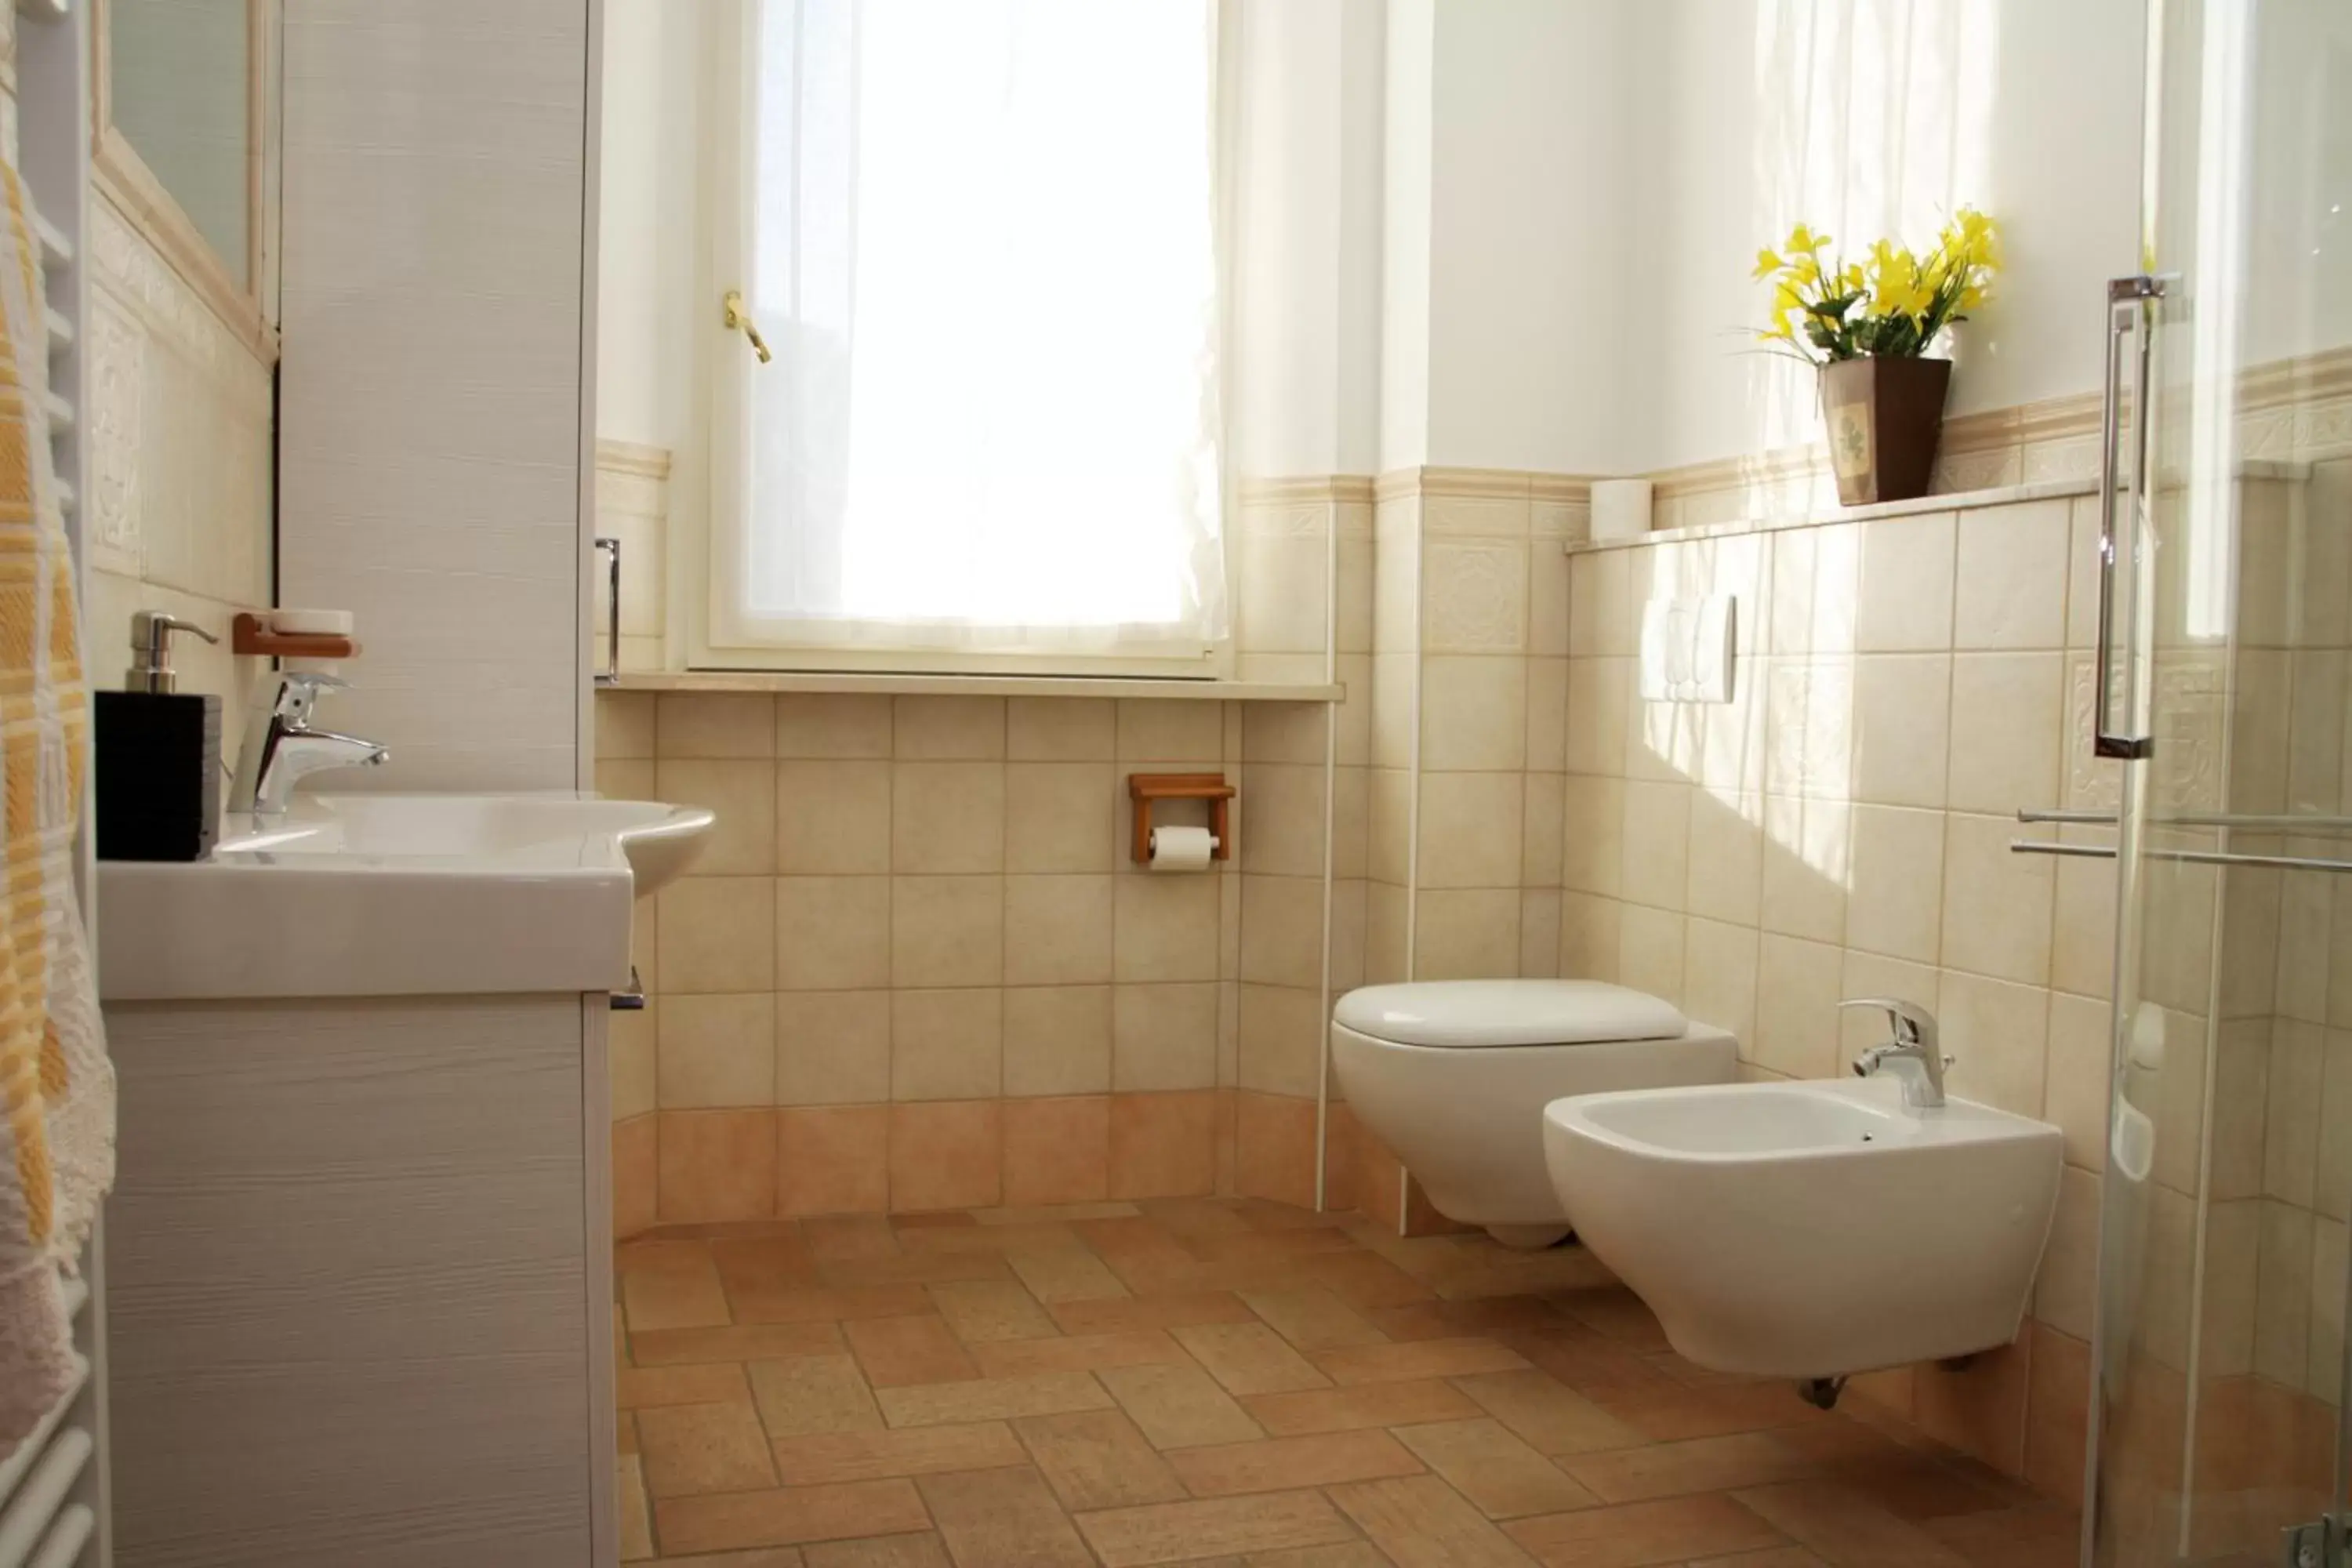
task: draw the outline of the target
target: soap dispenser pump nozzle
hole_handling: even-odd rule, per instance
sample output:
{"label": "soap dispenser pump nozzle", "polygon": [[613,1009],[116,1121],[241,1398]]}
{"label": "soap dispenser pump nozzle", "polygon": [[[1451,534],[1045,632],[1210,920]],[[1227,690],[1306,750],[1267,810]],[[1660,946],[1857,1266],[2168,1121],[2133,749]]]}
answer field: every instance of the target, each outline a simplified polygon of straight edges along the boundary
{"label": "soap dispenser pump nozzle", "polygon": [[173,694],[176,689],[176,675],[171,665],[170,633],[176,631],[192,632],[208,644],[217,644],[218,638],[197,625],[160,611],[143,610],[133,613],[131,630],[132,662],[126,675],[126,691],[160,695]]}

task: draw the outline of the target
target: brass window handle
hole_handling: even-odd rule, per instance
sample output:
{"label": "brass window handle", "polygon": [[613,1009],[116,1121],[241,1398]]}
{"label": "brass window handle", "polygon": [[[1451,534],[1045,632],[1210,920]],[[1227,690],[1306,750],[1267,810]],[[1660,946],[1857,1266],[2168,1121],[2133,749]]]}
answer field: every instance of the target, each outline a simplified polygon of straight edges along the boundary
{"label": "brass window handle", "polygon": [[740,331],[746,337],[761,363],[771,363],[772,354],[752,321],[745,307],[742,292],[738,289],[730,289],[724,295],[722,321],[726,329]]}

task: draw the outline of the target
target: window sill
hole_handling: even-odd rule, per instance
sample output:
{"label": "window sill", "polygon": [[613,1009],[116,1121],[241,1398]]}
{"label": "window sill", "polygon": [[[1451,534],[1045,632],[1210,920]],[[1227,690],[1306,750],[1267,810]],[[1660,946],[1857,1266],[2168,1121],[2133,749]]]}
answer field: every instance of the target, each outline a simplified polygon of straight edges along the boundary
{"label": "window sill", "polygon": [[601,689],[625,691],[723,693],[839,693],[1148,699],[1238,701],[1345,702],[1348,695],[1343,683],[1213,680],[1143,678],[733,670],[635,671],[623,670],[618,686]]}

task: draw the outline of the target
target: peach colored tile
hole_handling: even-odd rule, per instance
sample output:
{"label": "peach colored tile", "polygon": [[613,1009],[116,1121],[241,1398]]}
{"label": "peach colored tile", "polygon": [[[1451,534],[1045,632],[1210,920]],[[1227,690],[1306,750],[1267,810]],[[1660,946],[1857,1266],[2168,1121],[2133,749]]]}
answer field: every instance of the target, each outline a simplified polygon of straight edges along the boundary
{"label": "peach colored tile", "polygon": [[797,1227],[812,1258],[821,1262],[898,1256],[901,1250],[896,1222],[889,1216],[874,1214],[816,1216],[803,1220]]}
{"label": "peach colored tile", "polygon": [[958,1568],[1095,1568],[1091,1555],[1037,1471],[1024,1467],[926,1476],[918,1484]]}
{"label": "peach colored tile", "polygon": [[1465,1338],[1370,1346],[1345,1347],[1318,1353],[1312,1360],[1333,1382],[1342,1384],[1455,1376],[1524,1369],[1528,1363],[1517,1352],[1487,1339]]}
{"label": "peach colored tile", "polygon": [[1124,1284],[1098,1258],[1079,1247],[1014,1253],[1007,1259],[1021,1280],[1040,1301],[1049,1304],[1084,1299],[1118,1298],[1129,1293]]}
{"label": "peach colored tile", "polygon": [[1633,1568],[1786,1545],[1788,1538],[1727,1495],[1706,1496],[1582,1510],[1514,1522],[1506,1529],[1511,1537],[1548,1568]]}
{"label": "peach colored tile", "polygon": [[839,1485],[781,1489],[669,1500],[656,1505],[656,1533],[666,1552],[672,1555],[717,1552],[926,1530],[931,1521],[913,1484],[903,1478]]}
{"label": "peach colored tile", "polygon": [[989,1422],[867,1432],[814,1434],[777,1439],[772,1447],[778,1476],[785,1485],[813,1485],[1003,1467],[1026,1463],[1027,1454],[1003,1422]]}
{"label": "peach colored tile", "polygon": [[630,1117],[614,1123],[612,1131],[613,1228],[614,1238],[623,1239],[647,1229],[656,1222],[658,1185],[656,1115],[649,1113]]}
{"label": "peach colored tile", "polygon": [[1251,1440],[1265,1436],[1254,1419],[1203,1372],[1192,1365],[1158,1365],[1106,1369],[1098,1374],[1099,1380],[1155,1447],[1162,1449]]}
{"label": "peach colored tile", "polygon": [[877,1395],[889,1426],[899,1427],[980,1422],[1108,1407],[1112,1402],[1100,1385],[1086,1373],[1058,1373],[905,1386],[883,1390]]}
{"label": "peach colored tile", "polygon": [[2022,1341],[1978,1356],[1964,1370],[1953,1371],[1939,1365],[1921,1365],[1915,1370],[1914,1421],[1931,1436],[1979,1458],[2008,1476],[2022,1476],[2031,1352]]}
{"label": "peach colored tile", "polygon": [[750,1363],[747,1369],[758,1411],[772,1438],[814,1434],[876,1430],[883,1425],[873,1396],[854,1359],[846,1354],[830,1354]]}
{"label": "peach colored tile", "polygon": [[742,1400],[751,1396],[742,1367],[731,1363],[651,1369],[623,1367],[616,1372],[616,1397],[619,1407],[625,1411],[676,1405],[725,1403]]}
{"label": "peach colored tile", "polygon": [[1255,1312],[1294,1347],[1305,1352],[1382,1342],[1386,1340],[1377,1327],[1326,1288],[1246,1291],[1241,1295]]}
{"label": "peach colored tile", "polygon": [[790,1324],[703,1327],[632,1331],[629,1342],[631,1357],[638,1367],[735,1363],[839,1352],[844,1347],[840,1331],[833,1322],[805,1322]]}
{"label": "peach colored tile", "polygon": [[1815,1468],[1812,1461],[1767,1433],[1744,1433],[1609,1451],[1570,1454],[1559,1460],[1560,1467],[1601,1499],[1614,1503],[1764,1485],[1799,1478]]}
{"label": "peach colored tile", "polygon": [[646,1488],[654,1499],[715,1492],[754,1490],[777,1484],[765,1434],[749,1399],[724,1404],[654,1406],[636,1413]]}
{"label": "peach colored tile", "polygon": [[932,1299],[956,1335],[968,1345],[1052,1337],[1060,1331],[1027,1290],[1011,1280],[980,1280],[934,1282],[929,1288]]}
{"label": "peach colored tile", "polygon": [[2088,1346],[2038,1321],[2032,1324],[2031,1373],[2024,1458],[2024,1477],[2037,1490],[2073,1507],[2083,1498],[2091,1375]]}
{"label": "peach colored tile", "polygon": [[1860,1489],[1829,1482],[1799,1481],[1737,1492],[1735,1499],[1782,1533],[1841,1568],[1873,1568],[1878,1564],[1900,1563],[1924,1568],[1965,1568],[1965,1560],[1920,1529],[1888,1512]]}
{"label": "peach colored tile", "polygon": [[1324,1486],[1422,1473],[1423,1464],[1385,1431],[1358,1431],[1268,1439],[1174,1450],[1168,1460],[1187,1489],[1196,1497],[1225,1496]]}
{"label": "peach colored tile", "polygon": [[1202,1291],[1136,1298],[1109,1298],[1051,1302],[1047,1309],[1065,1331],[1077,1333],[1139,1328],[1171,1328],[1192,1323],[1250,1321],[1250,1312],[1239,1298],[1227,1291]]}
{"label": "peach colored tile", "polygon": [[1274,1199],[1303,1207],[1313,1205],[1315,1193],[1316,1105],[1309,1100],[1244,1091],[1235,1095],[1235,1190],[1244,1194]]}
{"label": "peach colored tile", "polygon": [[2075,1568],[2079,1562],[2080,1519],[2073,1510],[2037,1505],[2016,1509],[1995,1510],[1927,1521],[1923,1526],[1927,1532],[1980,1568]]}
{"label": "peach colored tile", "polygon": [[721,1325],[730,1321],[730,1306],[719,1275],[704,1255],[697,1257],[693,1268],[625,1272],[621,1279],[621,1301],[625,1321],[631,1331]]}
{"label": "peach colored tile", "polygon": [[1399,1568],[1523,1568],[1527,1559],[1508,1539],[1443,1480],[1427,1476],[1368,1482],[1333,1488],[1328,1496]]}
{"label": "peach colored tile", "polygon": [[1329,1386],[1329,1381],[1264,1323],[1194,1325],[1174,1331],[1176,1339],[1228,1392],[1237,1394],[1262,1394]]}
{"label": "peach colored tile", "polygon": [[776,1112],[778,1190],[776,1212],[782,1216],[881,1212],[888,1205],[889,1107],[882,1105],[782,1109]]}
{"label": "peach colored tile", "polygon": [[1416,1456],[1491,1519],[1513,1518],[1585,1507],[1597,1501],[1596,1496],[1491,1417],[1400,1427],[1393,1434]]}
{"label": "peach colored tile", "polygon": [[1003,1104],[1003,1203],[1010,1205],[1060,1205],[1099,1200],[1108,1196],[1110,1102],[1108,1096],[1007,1100]]}
{"label": "peach colored tile", "polygon": [[1276,1552],[1341,1542],[1353,1538],[1349,1526],[1318,1492],[1302,1491],[1248,1498],[1160,1504],[1089,1513],[1079,1520],[1087,1540],[1107,1568],[1129,1568],[1228,1553]]}
{"label": "peach colored tile", "polygon": [[836,1321],[866,1317],[903,1316],[928,1310],[929,1299],[919,1283],[887,1283],[859,1286],[819,1287],[787,1285],[738,1289],[731,1297],[736,1321],[748,1324],[777,1324]]}
{"label": "peach colored tile", "polygon": [[990,1206],[1001,1201],[1002,1126],[999,1101],[988,1100],[898,1104],[890,1108],[890,1205],[895,1212]]}
{"label": "peach colored tile", "polygon": [[1119,1094],[1112,1097],[1108,1141],[1108,1194],[1116,1198],[1139,1198],[1204,1194],[1213,1190],[1215,1182],[1216,1094],[1213,1090]]}
{"label": "peach colored tile", "polygon": [[763,1109],[666,1111],[658,1113],[659,1214],[664,1222],[753,1219],[773,1215],[776,1196],[776,1148],[773,1112]]}
{"label": "peach colored tile", "polygon": [[1480,1411],[1451,1384],[1437,1379],[1360,1384],[1357,1386],[1253,1396],[1244,1401],[1244,1409],[1269,1432],[1280,1436],[1344,1431],[1370,1427],[1471,1417]]}
{"label": "peach colored tile", "polygon": [[1185,1363],[1185,1354],[1163,1330],[1136,1330],[1093,1334],[1083,1334],[983,1342],[974,1348],[975,1357],[985,1376],[1015,1376],[1050,1371],[1091,1371],[1122,1366]]}
{"label": "peach colored tile", "polygon": [[961,1380],[981,1376],[979,1370],[939,1315],[865,1319],[844,1323],[843,1331],[869,1384],[876,1388]]}
{"label": "peach colored tile", "polygon": [[[922,1532],[808,1545],[802,1557],[806,1568],[950,1568],[950,1560],[937,1533]],[[780,1563],[776,1568],[792,1568]]]}
{"label": "peach colored tile", "polygon": [[1454,1385],[1520,1437],[1550,1456],[1634,1447],[1643,1442],[1643,1435],[1541,1370],[1528,1369],[1459,1377]]}
{"label": "peach colored tile", "polygon": [[824,1283],[844,1286],[901,1284],[928,1285],[1004,1279],[1008,1270],[1002,1258],[982,1252],[930,1251],[918,1250],[900,1255],[842,1260],[820,1265],[819,1275]]}
{"label": "peach colored tile", "polygon": [[619,1554],[622,1562],[649,1561],[654,1555],[649,1507],[643,1483],[641,1458],[635,1455],[626,1455],[616,1459],[616,1484],[619,1521]]}
{"label": "peach colored tile", "polygon": [[1134,1506],[1181,1500],[1187,1493],[1175,1473],[1123,1412],[1109,1410],[1028,1417],[1014,1423],[1014,1429],[1063,1505],[1073,1511]]}

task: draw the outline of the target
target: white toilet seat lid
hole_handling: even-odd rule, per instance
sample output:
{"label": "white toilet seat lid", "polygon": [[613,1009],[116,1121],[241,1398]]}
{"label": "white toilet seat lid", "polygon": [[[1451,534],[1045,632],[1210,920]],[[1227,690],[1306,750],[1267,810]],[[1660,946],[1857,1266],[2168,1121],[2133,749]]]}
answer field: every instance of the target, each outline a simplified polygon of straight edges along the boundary
{"label": "white toilet seat lid", "polygon": [[1410,983],[1363,987],[1345,994],[1335,1006],[1335,1022],[1360,1034],[1392,1043],[1441,1047],[1486,1047],[1627,1041],[1679,1037],[1687,1031],[1687,1020],[1675,1006],[1654,995],[1606,983],[1578,980],[1507,979]]}

